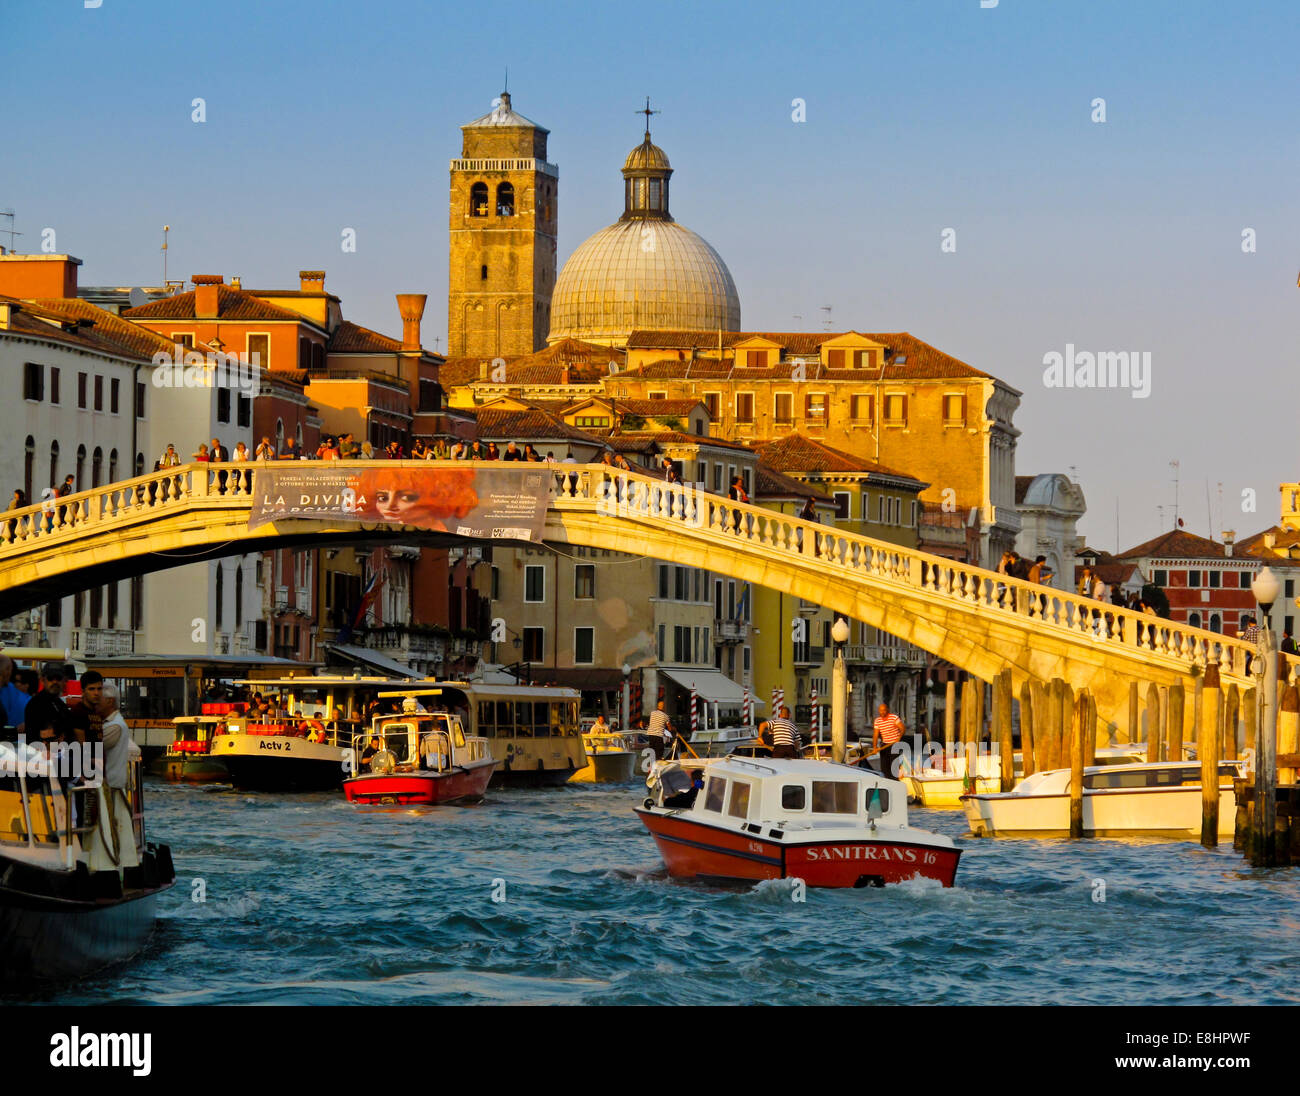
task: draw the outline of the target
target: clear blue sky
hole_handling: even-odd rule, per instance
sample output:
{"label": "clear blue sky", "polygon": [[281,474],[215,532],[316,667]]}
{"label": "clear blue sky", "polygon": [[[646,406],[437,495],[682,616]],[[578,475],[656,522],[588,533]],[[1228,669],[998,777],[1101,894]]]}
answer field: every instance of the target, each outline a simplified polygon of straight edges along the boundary
{"label": "clear blue sky", "polygon": [[[854,3],[373,3],[135,0],[7,0],[0,49],[0,97],[8,130],[0,163],[0,207],[17,209],[18,249],[37,250],[42,228],[55,228],[58,248],[83,258],[82,284],[158,284],[162,224],[171,224],[170,275],[239,274],[247,287],[293,286],[298,268],[324,268],[350,319],[394,334],[400,331],[393,293],[427,292],[426,343],[445,345],[447,161],[459,153],[459,125],[488,110],[508,65],[515,108],[551,129],[550,158],[560,166],[560,259],[621,212],[620,163],[639,138],[644,95],[661,108],[653,133],[674,163],[673,213],[718,248],[737,280],[747,329],[819,329],[828,304],[835,329],[906,330],[1022,389],[1018,472],[1076,470],[1092,507],[1083,527],[1091,543],[1113,550],[1118,499],[1121,548],[1159,532],[1158,504],[1172,525],[1172,459],[1181,461],[1181,514],[1193,532],[1253,532],[1277,519],[1277,483],[1300,477],[1295,440],[1300,240],[1296,195],[1300,164],[1300,4],[1184,0],[999,0],[860,0]],[[1149,350],[1154,368],[1149,399],[1124,391],[1045,388],[1043,356],[1070,343],[1084,351]],[[1258,491],[1258,513],[1241,514],[1242,489]],[[341,231],[357,230],[357,253],[341,253]],[[191,122],[193,98],[206,99],[207,122]],[[956,229],[957,252],[940,251],[943,229]],[[1091,121],[1093,98],[1106,99],[1106,123]],[[791,122],[794,98],[806,100],[807,122]],[[1256,230],[1257,251],[1242,252],[1243,229]]]}

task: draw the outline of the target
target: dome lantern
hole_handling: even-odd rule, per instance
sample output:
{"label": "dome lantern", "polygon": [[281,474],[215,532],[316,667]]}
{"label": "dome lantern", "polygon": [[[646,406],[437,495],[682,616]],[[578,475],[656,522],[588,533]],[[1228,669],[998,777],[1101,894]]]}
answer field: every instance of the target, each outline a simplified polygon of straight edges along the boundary
{"label": "dome lantern", "polygon": [[646,114],[646,128],[643,142],[629,153],[622,170],[625,182],[625,209],[620,221],[653,219],[654,220],[672,221],[669,211],[669,179],[673,170],[665,153],[651,141],[649,122],[651,115],[659,112],[650,109],[648,96],[645,109],[636,112]]}

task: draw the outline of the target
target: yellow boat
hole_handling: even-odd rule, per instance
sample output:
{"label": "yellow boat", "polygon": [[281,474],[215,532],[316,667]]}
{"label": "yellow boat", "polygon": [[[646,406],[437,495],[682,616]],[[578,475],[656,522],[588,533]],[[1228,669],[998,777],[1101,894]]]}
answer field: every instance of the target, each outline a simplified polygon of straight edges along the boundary
{"label": "yellow boat", "polygon": [[629,745],[623,735],[614,732],[593,730],[582,734],[583,741],[589,764],[575,772],[569,779],[569,783],[593,783],[597,782],[626,783],[633,781],[637,754]]}

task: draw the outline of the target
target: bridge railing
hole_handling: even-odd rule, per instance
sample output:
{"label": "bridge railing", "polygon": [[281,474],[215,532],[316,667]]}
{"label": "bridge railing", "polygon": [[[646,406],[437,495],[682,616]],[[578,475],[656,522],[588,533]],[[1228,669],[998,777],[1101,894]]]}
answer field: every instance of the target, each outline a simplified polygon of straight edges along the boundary
{"label": "bridge railing", "polygon": [[[991,617],[1022,617],[1031,632],[1039,628],[1068,633],[1110,649],[1123,648],[1138,658],[1158,656],[1178,662],[1193,672],[1215,657],[1224,673],[1243,678],[1258,649],[1244,641],[889,543],[741,503],[690,486],[669,484],[640,473],[625,473],[603,465],[551,464],[558,510],[588,511],[648,523],[669,533],[686,525],[779,557],[798,557],[832,573],[863,576],[942,602],[955,602]],[[0,555],[50,547],[169,511],[193,508],[249,509],[259,470],[277,467],[277,462],[189,463],[0,514]],[[458,462],[406,461],[409,468]],[[372,468],[371,461],[348,461],[344,467]],[[1300,665],[1300,660],[1287,655],[1290,666]]]}
{"label": "bridge railing", "polygon": [[944,558],[740,503],[686,485],[673,485],[638,474],[616,473],[604,466],[583,466],[580,471],[557,474],[557,491],[562,505],[580,500],[595,504],[596,511],[653,522],[666,530],[685,524],[740,540],[758,550],[813,559],[828,570],[863,575],[940,600],[977,606],[983,615],[1024,618],[1032,627],[1071,633],[1108,648],[1125,648],[1137,656],[1156,655],[1183,663],[1191,672],[1204,667],[1213,655],[1223,673],[1244,678],[1259,649],[1246,641]]}

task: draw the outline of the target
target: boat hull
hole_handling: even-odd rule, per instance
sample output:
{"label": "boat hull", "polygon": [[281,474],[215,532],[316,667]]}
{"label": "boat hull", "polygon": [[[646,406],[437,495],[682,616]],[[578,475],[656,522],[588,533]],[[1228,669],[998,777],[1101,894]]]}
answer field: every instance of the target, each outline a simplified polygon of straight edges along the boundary
{"label": "boat hull", "polygon": [[419,772],[363,775],[344,781],[343,790],[348,801],[360,804],[407,805],[431,805],[470,802],[482,799],[496,765],[496,761],[484,761],[442,772]]}
{"label": "boat hull", "polygon": [[963,796],[973,790],[978,793],[992,793],[1000,790],[1000,778],[977,776],[975,789],[966,788],[964,778],[945,774],[941,776],[921,776],[909,775],[902,778],[908,790],[908,801],[922,807],[944,809],[963,809]]}
{"label": "boat hull", "polygon": [[207,756],[174,755],[168,754],[162,759],[159,766],[160,774],[170,782],[205,783],[214,783],[229,782],[231,778],[229,771],[224,763]]}
{"label": "boat hull", "polygon": [[[1083,833],[1090,837],[1150,836],[1183,839],[1201,836],[1202,795],[1200,786],[1162,788],[1085,790],[1083,797]],[[963,802],[971,832],[976,836],[1060,837],[1069,835],[1069,794],[1020,795],[969,795]],[[1220,785],[1218,834],[1222,837],[1233,835],[1236,813],[1235,793],[1231,785]]]}
{"label": "boat hull", "polygon": [[588,766],[578,770],[569,778],[569,783],[627,783],[633,780],[637,754],[632,751],[606,751],[595,753],[588,753]]}
{"label": "boat hull", "polygon": [[570,767],[510,767],[508,762],[498,766],[494,772],[489,787],[521,787],[528,788],[564,786],[573,775],[581,770]]}
{"label": "boat hull", "polygon": [[679,815],[638,808],[637,813],[658,846],[669,874],[677,878],[755,882],[767,879],[800,878],[809,886],[833,888],[856,888],[898,883],[917,877],[935,879],[947,888],[953,885],[961,850],[922,842],[887,839],[866,839],[780,842],[702,824]]}
{"label": "boat hull", "polygon": [[345,776],[346,751],[336,746],[309,742],[305,739],[278,735],[229,734],[215,737],[212,747],[212,756],[227,768],[231,782],[237,789],[267,791],[319,791],[339,788]]}

